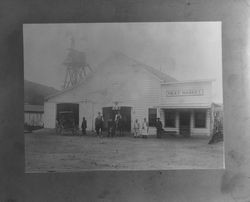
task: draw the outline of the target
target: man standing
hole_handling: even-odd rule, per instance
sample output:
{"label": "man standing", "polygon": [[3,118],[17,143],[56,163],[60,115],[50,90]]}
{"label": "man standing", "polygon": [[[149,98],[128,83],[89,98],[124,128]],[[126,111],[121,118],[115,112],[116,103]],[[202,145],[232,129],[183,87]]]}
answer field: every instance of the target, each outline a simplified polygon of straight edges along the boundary
{"label": "man standing", "polygon": [[99,136],[100,131],[100,129],[102,134],[102,128],[103,122],[102,117],[100,112],[98,112],[98,115],[95,120],[95,128],[97,136]]}
{"label": "man standing", "polygon": [[156,126],[157,134],[157,138],[161,138],[162,128],[162,124],[160,120],[160,118],[157,118],[155,126]]}
{"label": "man standing", "polygon": [[86,135],[87,122],[84,116],[83,118],[81,127],[82,129],[82,135]]}

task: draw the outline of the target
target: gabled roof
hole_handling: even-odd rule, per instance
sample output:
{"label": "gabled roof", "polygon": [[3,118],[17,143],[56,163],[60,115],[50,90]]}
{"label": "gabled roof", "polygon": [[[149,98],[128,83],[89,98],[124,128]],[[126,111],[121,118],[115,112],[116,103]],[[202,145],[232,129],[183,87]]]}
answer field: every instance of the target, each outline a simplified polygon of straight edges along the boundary
{"label": "gabled roof", "polygon": [[[61,94],[65,93],[82,85],[89,81],[92,77],[100,71],[103,71],[103,68],[108,67],[113,65],[111,64],[110,66],[109,64],[115,61],[118,65],[121,64],[121,65],[144,70],[155,76],[159,81],[160,82],[173,82],[177,81],[176,79],[152,67],[136,60],[118,51],[115,51],[103,62],[96,68],[94,72],[89,73],[83,81],[76,85],[61,91],[53,95],[51,95],[45,98],[47,100]],[[117,68],[117,66],[114,67]]]}
{"label": "gabled roof", "polygon": [[135,66],[146,70],[157,77],[161,82],[173,82],[178,81],[173,77],[168,75],[163,72],[162,72],[157,69],[153,67],[136,60],[136,59],[131,58],[128,56],[122,53],[118,53],[120,52],[117,53],[121,55],[121,56],[126,58],[130,60],[133,60],[135,64],[134,64]]}

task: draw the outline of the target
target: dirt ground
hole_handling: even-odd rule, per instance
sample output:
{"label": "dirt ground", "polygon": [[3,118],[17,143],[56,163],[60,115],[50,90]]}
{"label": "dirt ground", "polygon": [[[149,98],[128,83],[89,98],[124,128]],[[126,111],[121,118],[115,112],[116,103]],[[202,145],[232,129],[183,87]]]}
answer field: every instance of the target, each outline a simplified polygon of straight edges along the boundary
{"label": "dirt ground", "polygon": [[211,145],[208,144],[209,138],[199,137],[184,138],[182,137],[167,137],[160,139],[154,137],[150,137],[146,139],[129,137],[100,138],[89,134],[83,137],[66,135],[60,136],[55,134],[53,130],[44,129],[31,133],[25,134],[25,160],[26,172],[65,172],[91,170],[157,170],[180,169],[220,169],[224,167],[223,146],[222,142]]}

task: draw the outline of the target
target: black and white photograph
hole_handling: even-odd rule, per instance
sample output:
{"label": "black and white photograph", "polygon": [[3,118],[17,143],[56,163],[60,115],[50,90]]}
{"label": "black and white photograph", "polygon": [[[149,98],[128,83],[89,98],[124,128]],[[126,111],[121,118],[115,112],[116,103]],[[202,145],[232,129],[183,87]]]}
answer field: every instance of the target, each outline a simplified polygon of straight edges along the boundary
{"label": "black and white photograph", "polygon": [[24,125],[25,147],[25,173],[72,172],[102,170],[176,170],[185,169],[224,169],[224,140],[226,136],[223,129],[222,48],[221,22],[167,22],[97,23],[23,24],[24,79]]}

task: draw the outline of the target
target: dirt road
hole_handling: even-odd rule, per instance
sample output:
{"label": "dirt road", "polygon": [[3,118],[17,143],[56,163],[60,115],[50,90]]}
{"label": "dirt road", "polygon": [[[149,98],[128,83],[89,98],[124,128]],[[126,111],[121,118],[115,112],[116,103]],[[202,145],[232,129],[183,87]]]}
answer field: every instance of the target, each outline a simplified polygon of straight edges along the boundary
{"label": "dirt road", "polygon": [[101,138],[90,136],[79,137],[67,136],[61,136],[55,135],[53,131],[45,130],[40,131],[40,132],[25,134],[25,148],[26,172],[65,172],[72,171],[95,170],[154,170],[177,169],[214,169],[223,168],[223,143],[219,143],[212,145],[208,145],[208,138],[194,137],[189,138],[173,137],[158,139],[154,137],[146,139],[127,137]]}

